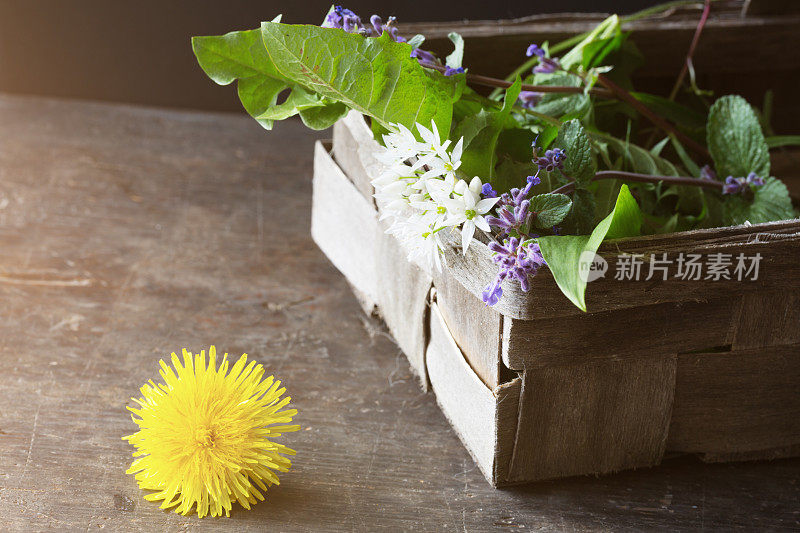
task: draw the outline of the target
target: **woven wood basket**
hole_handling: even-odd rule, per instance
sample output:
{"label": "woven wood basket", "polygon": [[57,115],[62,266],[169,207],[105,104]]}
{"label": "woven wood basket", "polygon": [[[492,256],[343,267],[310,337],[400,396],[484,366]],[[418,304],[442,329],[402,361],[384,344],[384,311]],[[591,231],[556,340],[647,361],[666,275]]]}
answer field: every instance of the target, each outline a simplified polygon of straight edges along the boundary
{"label": "woven wood basket", "polygon": [[334,126],[333,144],[316,144],[313,195],[312,234],[316,243],[346,277],[365,312],[383,319],[426,390],[432,390],[441,408],[489,482],[498,486],[583,474],[597,474],[658,464],[669,453],[693,453],[710,462],[800,456],[800,221],[788,221],[641,237],[605,242],[599,251],[613,274],[624,254],[640,254],[646,264],[652,256],[691,254],[760,257],[758,279],[712,281],[654,277],[651,281],[619,280],[610,275],[588,284],[586,314],[577,309],[561,294],[547,268],[540,271],[527,294],[510,284],[504,285],[504,298],[492,309],[481,302],[480,294],[497,272],[485,244],[474,240],[466,257],[455,247],[447,249],[444,272],[428,271],[408,262],[405,253],[380,221],[370,180],[382,171],[373,153],[379,148],[362,116],[353,112]]}

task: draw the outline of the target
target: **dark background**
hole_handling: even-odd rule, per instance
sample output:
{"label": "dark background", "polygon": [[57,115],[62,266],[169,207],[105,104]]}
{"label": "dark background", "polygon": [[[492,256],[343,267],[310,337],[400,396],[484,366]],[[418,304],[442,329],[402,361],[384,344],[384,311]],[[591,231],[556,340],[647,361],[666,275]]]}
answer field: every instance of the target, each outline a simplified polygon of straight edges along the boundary
{"label": "dark background", "polygon": [[[222,34],[233,30],[253,28],[282,12],[286,23],[320,23],[331,4],[330,0],[288,0],[280,1],[229,0],[221,1],[193,0],[0,0],[0,91],[4,92],[117,101],[151,105],[240,111],[240,104],[231,91],[216,86],[207,79],[195,62],[189,40],[192,35]],[[660,3],[652,0],[512,0],[496,1],[476,0],[418,1],[354,0],[344,4],[366,20],[374,12],[382,16],[395,15],[402,22],[473,20],[522,17],[542,13],[583,11],[627,13]]]}

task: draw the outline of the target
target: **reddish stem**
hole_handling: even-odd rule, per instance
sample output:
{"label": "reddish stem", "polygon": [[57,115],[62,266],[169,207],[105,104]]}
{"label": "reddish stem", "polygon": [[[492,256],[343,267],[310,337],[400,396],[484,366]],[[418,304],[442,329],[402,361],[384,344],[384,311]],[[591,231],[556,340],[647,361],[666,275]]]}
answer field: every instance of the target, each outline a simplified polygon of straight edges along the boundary
{"label": "reddish stem", "polygon": [[689,48],[686,58],[675,84],[669,96],[669,100],[674,100],[681,85],[688,72],[688,68],[698,43],[703,29],[708,19],[711,5],[711,0],[705,0],[703,11]]}
{"label": "reddish stem", "polygon": [[[717,181],[687,177],[651,175],[629,172],[608,170],[610,171],[598,171],[592,179],[592,181],[596,181],[606,179],[620,179],[624,181],[647,183],[654,183],[663,182],[671,185],[696,186],[722,191],[724,183]],[[552,191],[552,193],[563,193],[571,191],[576,183],[572,181]]]}

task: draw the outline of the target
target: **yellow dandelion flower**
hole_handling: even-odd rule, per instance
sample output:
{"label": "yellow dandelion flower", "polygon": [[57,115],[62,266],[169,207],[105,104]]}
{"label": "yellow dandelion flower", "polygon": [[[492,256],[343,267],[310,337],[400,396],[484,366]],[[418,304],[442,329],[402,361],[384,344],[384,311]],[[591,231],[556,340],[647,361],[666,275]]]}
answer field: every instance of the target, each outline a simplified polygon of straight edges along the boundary
{"label": "yellow dandelion flower", "polygon": [[140,408],[128,407],[140,431],[123,438],[135,446],[134,460],[126,473],[133,474],[141,489],[158,491],[144,496],[149,501],[163,500],[161,509],[175,507],[175,513],[189,514],[196,505],[197,515],[229,516],[233,501],[237,501],[246,509],[264,498],[262,491],[279,482],[276,472],[287,472],[292,463],[285,455],[295,455],[294,451],[270,440],[286,432],[299,430],[299,425],[287,425],[298,412],[294,409],[283,409],[290,401],[290,397],[280,398],[286,390],[271,376],[263,380],[264,366],[248,360],[245,353],[230,369],[226,353],[217,369],[215,347],[211,345],[207,364],[204,350],[195,356],[183,349],[183,366],[175,352],[170,357],[175,371],[162,360],[160,374],[164,382],[157,385],[151,380],[140,389],[143,398],[133,399]]}

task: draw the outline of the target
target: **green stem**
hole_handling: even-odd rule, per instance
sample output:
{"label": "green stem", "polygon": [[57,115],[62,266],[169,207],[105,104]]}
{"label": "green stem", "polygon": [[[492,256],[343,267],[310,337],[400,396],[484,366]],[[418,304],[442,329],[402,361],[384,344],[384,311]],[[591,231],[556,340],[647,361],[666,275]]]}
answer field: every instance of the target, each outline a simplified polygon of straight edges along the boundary
{"label": "green stem", "polygon": [[[678,0],[669,2],[645,9],[619,19],[621,24],[628,23],[672,10],[676,8],[681,7],[698,4],[698,0]],[[574,36],[555,44],[549,48],[550,54],[557,54],[562,51],[574,46],[579,43],[590,34],[594,29]],[[534,57],[522,64],[504,79],[510,81],[530,70],[537,64],[537,58]],[[490,93],[490,98],[495,98],[502,92],[498,89]]]}

